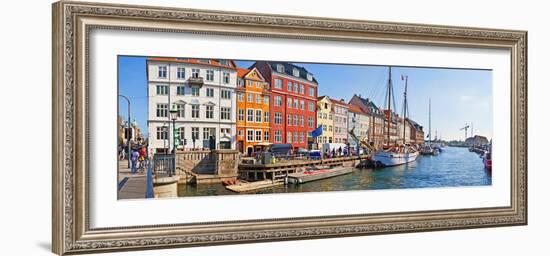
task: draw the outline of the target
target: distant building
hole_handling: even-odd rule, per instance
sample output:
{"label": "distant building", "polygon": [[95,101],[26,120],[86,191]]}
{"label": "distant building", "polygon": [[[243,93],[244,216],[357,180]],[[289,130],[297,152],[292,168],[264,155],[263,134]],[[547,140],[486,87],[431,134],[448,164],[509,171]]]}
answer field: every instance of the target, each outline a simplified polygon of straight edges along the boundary
{"label": "distant building", "polygon": [[226,60],[178,58],[149,58],[147,62],[148,120],[148,129],[150,137],[149,146],[156,152],[171,151],[173,143],[173,129],[169,111],[174,107],[178,114],[175,130],[181,139],[178,148],[208,148],[210,138],[215,139],[216,148],[223,149],[234,149],[236,142],[236,99],[237,69],[234,61]]}
{"label": "distant building", "polygon": [[270,89],[272,96],[270,108],[271,140],[274,143],[291,143],[294,149],[303,148],[311,148],[313,141],[307,134],[316,128],[316,108],[318,84],[312,73],[302,67],[286,62],[274,62],[258,61],[253,64],[250,69],[256,68],[261,74],[271,85]]}
{"label": "distant building", "polygon": [[489,142],[487,138],[485,136],[475,135],[474,137],[470,137],[466,139],[465,144],[471,146],[481,146],[489,144]]}
{"label": "distant building", "polygon": [[263,77],[256,68],[250,69],[239,68],[237,71],[238,78],[237,89],[237,149],[242,153],[246,153],[249,155],[255,151],[254,146],[261,144],[267,144],[271,141],[270,132],[270,106],[271,96],[269,83],[265,81]]}
{"label": "distant building", "polygon": [[334,143],[334,121],[333,104],[328,96],[320,96],[317,100],[317,124],[322,127],[322,131],[323,131],[321,135],[317,137],[317,141],[318,145],[317,148],[322,148],[322,144],[327,143]]}
{"label": "distant building", "polygon": [[410,126],[410,141],[416,144],[420,144],[418,145],[424,144],[424,134],[423,127],[414,121],[408,118],[407,117],[407,122]]}
{"label": "distant building", "polygon": [[[353,130],[353,133],[357,136],[359,140],[368,142],[368,136],[370,119],[367,113],[361,110],[358,106],[350,104],[348,110],[348,131]],[[358,142],[351,138],[348,133],[348,139],[351,148],[357,149],[358,145]],[[363,147],[360,144],[359,147]]]}
{"label": "distant building", "polygon": [[348,104],[354,105],[360,108],[369,118],[369,124],[368,141],[376,147],[380,147],[384,141],[384,133],[383,129],[384,125],[384,116],[381,111],[372,101],[368,99],[362,98],[358,95],[354,95]]}
{"label": "distant building", "polygon": [[348,143],[348,116],[349,104],[345,103],[343,99],[339,100],[330,99],[332,103],[332,107],[334,119],[334,135],[333,135],[335,143]]}

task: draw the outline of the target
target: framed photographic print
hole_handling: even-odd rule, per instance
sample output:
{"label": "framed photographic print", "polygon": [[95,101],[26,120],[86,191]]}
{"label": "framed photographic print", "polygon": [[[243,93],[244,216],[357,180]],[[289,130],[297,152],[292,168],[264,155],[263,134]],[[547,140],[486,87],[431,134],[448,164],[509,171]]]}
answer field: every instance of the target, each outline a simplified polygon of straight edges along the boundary
{"label": "framed photographic print", "polygon": [[53,8],[53,251],[60,254],[223,244],[488,227],[527,224],[527,31],[519,31],[244,13],[60,1]]}

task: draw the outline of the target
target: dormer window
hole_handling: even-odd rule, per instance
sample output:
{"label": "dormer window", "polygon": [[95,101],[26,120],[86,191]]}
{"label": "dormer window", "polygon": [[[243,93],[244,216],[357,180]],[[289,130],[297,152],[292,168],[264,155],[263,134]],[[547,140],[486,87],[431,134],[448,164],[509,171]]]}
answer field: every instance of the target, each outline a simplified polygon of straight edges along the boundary
{"label": "dormer window", "polygon": [[211,62],[207,59],[199,59],[199,62],[204,63],[210,64],[209,63]]}
{"label": "dormer window", "polygon": [[308,73],[307,74],[307,80],[312,81],[313,79],[313,78],[312,74]]}
{"label": "dormer window", "polygon": [[284,72],[284,66],[281,64],[277,64],[277,69],[276,67],[277,71],[277,72],[282,73]]}
{"label": "dormer window", "polygon": [[219,60],[219,63],[222,65],[229,66],[229,64],[228,60]]}
{"label": "dormer window", "polygon": [[293,68],[293,76],[298,77],[299,77],[299,70],[297,68]]}

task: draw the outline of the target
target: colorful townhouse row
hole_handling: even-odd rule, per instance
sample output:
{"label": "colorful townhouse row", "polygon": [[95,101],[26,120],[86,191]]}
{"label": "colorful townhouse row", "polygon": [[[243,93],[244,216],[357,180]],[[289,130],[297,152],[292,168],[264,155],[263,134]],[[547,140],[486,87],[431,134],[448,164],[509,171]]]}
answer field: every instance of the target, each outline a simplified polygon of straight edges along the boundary
{"label": "colorful townhouse row", "polygon": [[[319,85],[313,74],[304,68],[287,62],[277,62],[257,61],[247,69],[238,67],[233,60],[174,58],[147,58],[148,121],[149,145],[156,153],[172,151],[173,135],[181,139],[177,149],[192,149],[209,148],[211,138],[218,149],[236,149],[241,152],[249,154],[262,147],[272,144],[291,144],[294,149],[311,149],[320,148],[323,143],[342,143],[357,147],[357,142],[350,138],[349,131],[353,129],[355,134],[363,140],[375,145],[381,145],[385,139],[382,127],[389,116],[371,101],[356,95],[348,102],[332,99],[328,96],[317,97]],[[411,120],[407,119],[405,133],[400,133],[403,123],[398,116],[392,113],[392,124],[389,128],[391,139],[396,140],[405,136],[406,143],[422,143],[424,138],[422,127]],[[322,127],[322,134],[314,139],[310,133],[318,127]],[[171,119],[170,110],[177,111],[176,120]]]}

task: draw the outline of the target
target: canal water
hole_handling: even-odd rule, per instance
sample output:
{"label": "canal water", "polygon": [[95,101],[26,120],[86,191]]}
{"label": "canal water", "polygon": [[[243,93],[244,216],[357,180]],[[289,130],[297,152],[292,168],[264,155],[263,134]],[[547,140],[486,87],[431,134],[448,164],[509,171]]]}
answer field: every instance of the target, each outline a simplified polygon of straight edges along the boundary
{"label": "canal water", "polygon": [[[492,185],[491,175],[485,170],[481,159],[478,154],[471,152],[466,148],[447,147],[437,156],[419,156],[415,162],[399,166],[375,169],[358,169],[349,174],[298,185],[293,184],[278,186],[254,192],[255,194],[276,193],[301,192],[341,191],[352,190],[383,189],[424,188]],[[179,197],[214,195],[230,195],[239,194],[226,189],[220,184],[213,184],[209,185],[195,185],[179,186],[178,193]]]}

